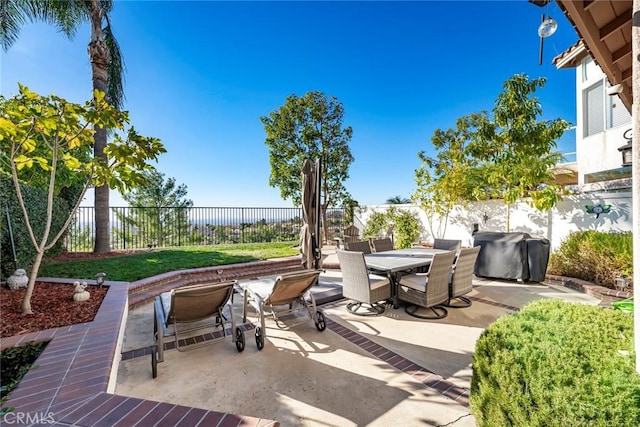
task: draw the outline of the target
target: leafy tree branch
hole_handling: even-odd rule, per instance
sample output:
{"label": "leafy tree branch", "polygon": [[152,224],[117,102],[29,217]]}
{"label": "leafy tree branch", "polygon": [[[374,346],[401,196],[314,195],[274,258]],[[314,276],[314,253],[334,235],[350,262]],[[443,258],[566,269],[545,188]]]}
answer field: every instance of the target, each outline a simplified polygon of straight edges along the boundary
{"label": "leafy tree branch", "polygon": [[[96,127],[124,130],[124,126],[128,123],[128,113],[119,111],[106,102],[104,93],[95,90],[94,99],[82,105],[74,104],[54,95],[42,96],[30,91],[26,86],[19,85],[19,93],[11,98],[0,97],[0,172],[11,176],[31,242],[36,251],[27,290],[22,305],[23,314],[32,314],[30,302],[39,268],[45,251],[51,248],[67,229],[87,189],[91,186],[107,184],[111,187],[123,190],[134,188],[144,180],[143,172],[154,169],[149,163],[166,150],[158,139],[139,135],[131,127],[125,139],[117,134],[105,149],[112,160],[109,164],[101,158],[93,158],[90,154],[95,143],[94,136]],[[51,227],[54,195],[70,184],[82,182],[82,187],[73,203],[74,207],[64,225],[57,234],[51,236]],[[32,181],[47,189],[47,206],[45,217],[31,218],[25,204],[20,186]],[[41,236],[35,236],[32,225],[34,220],[46,224]]]}

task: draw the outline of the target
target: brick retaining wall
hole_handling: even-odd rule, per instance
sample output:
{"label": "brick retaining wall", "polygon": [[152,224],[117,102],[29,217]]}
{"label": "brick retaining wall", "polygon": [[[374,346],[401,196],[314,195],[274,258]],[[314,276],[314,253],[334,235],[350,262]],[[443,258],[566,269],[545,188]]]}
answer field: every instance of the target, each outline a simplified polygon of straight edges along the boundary
{"label": "brick retaining wall", "polygon": [[152,301],[157,296],[172,289],[193,284],[208,282],[220,282],[234,280],[251,279],[260,277],[301,270],[302,268],[300,255],[281,258],[237,264],[198,268],[168,272],[129,283],[129,308],[133,309]]}
{"label": "brick retaining wall", "polygon": [[614,290],[597,285],[581,279],[547,274],[545,281],[554,284],[560,284],[566,287],[583,292],[601,300],[600,306],[611,308],[613,302],[632,297],[633,296],[632,292]]}

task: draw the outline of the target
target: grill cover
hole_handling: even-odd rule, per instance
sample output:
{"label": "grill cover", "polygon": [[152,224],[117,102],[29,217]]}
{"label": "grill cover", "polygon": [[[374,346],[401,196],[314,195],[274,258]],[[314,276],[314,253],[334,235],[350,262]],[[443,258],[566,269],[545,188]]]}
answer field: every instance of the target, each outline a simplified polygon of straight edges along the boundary
{"label": "grill cover", "polygon": [[528,259],[529,277],[528,281],[539,282],[544,281],[548,264],[550,251],[550,243],[548,239],[542,239],[532,238],[527,240]]}
{"label": "grill cover", "polygon": [[515,279],[525,281],[529,279],[528,256],[527,240],[531,235],[519,232],[506,233],[494,232],[477,232],[474,237],[474,246],[480,246],[481,248],[475,265],[474,274],[480,277],[508,279]]}

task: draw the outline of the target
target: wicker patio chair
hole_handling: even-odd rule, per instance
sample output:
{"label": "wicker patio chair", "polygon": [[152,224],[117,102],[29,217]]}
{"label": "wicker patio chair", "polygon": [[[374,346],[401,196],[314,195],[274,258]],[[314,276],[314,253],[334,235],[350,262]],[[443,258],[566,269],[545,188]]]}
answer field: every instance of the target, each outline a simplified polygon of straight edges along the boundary
{"label": "wicker patio chair", "polygon": [[394,248],[391,238],[384,238],[382,239],[372,239],[370,243],[371,243],[371,247],[374,253],[375,252],[380,252],[393,250]]}
{"label": "wicker patio chair", "polygon": [[[457,254],[453,251],[438,253],[434,255],[427,273],[419,273],[402,276],[399,282],[398,291],[398,299],[410,303],[405,307],[405,311],[412,316],[427,319],[441,319],[447,316],[448,312],[443,306],[449,299],[449,282],[454,259]],[[419,312],[421,307],[430,309],[433,313],[432,317]]]}
{"label": "wicker patio chair", "polygon": [[348,251],[352,251],[361,252],[365,254],[367,254],[371,253],[371,247],[369,241],[356,241],[354,242],[345,242],[345,250]]}
{"label": "wicker patio chair", "polygon": [[[244,294],[243,305],[243,322],[246,322],[248,304],[256,310],[261,324],[255,328],[255,337],[257,348],[262,351],[264,345],[264,340],[266,336],[265,317],[270,314],[274,319],[277,327],[282,328],[286,327],[279,317],[301,311],[306,311],[319,331],[323,331],[327,328],[323,313],[317,309],[314,297],[310,291],[311,287],[318,283],[320,270],[305,271],[282,274],[273,279],[268,278],[264,279],[251,280],[239,282],[238,286],[242,289]],[[303,322],[298,322],[294,325],[288,326],[294,326]]]}
{"label": "wicker patio chair", "polygon": [[439,239],[435,238],[433,248],[438,249],[458,251],[461,249],[462,242],[461,240],[443,239]]}
{"label": "wicker patio chair", "polygon": [[354,314],[364,316],[370,316],[382,314],[385,310],[385,305],[378,302],[391,298],[391,284],[388,278],[369,273],[366,266],[363,252],[347,251],[337,250],[337,254],[343,279],[342,287],[343,297],[354,300],[347,305],[347,310]]}
{"label": "wicker patio chair", "polygon": [[[454,308],[462,308],[471,306],[471,300],[463,295],[465,295],[473,290],[473,273],[476,260],[480,250],[480,245],[472,248],[461,249],[453,268],[453,272],[449,287],[449,300],[446,306]],[[456,305],[452,304],[452,300],[457,300]]]}
{"label": "wicker patio chair", "polygon": [[[222,340],[227,336],[225,325],[231,323],[232,339],[239,353],[245,349],[245,340],[243,330],[236,325],[232,307],[229,301],[234,289],[235,281],[231,282],[199,284],[174,289],[155,298],[154,307],[154,348],[152,352],[152,368],[153,378],[157,377],[157,363],[164,361],[164,337],[175,336],[175,348],[180,351],[190,350]],[[181,339],[185,334],[212,328],[220,328],[217,332],[221,335],[217,338],[197,341],[193,339],[187,340]],[[210,322],[203,322],[206,320],[213,320]]]}

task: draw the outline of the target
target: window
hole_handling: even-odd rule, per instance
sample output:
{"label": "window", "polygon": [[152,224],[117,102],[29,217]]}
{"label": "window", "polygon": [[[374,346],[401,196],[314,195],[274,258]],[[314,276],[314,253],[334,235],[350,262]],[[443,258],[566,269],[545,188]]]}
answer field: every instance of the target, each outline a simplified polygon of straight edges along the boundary
{"label": "window", "polygon": [[602,80],[597,83],[584,90],[583,103],[584,101],[584,133],[583,138],[604,131],[605,121],[603,97],[604,97],[603,80]]}
{"label": "window", "polygon": [[584,110],[584,137],[596,134],[602,132],[606,129],[609,129],[629,123],[631,119],[630,113],[617,95],[613,96],[606,95],[604,89],[604,79],[586,89],[583,94]]}
{"label": "window", "polygon": [[622,102],[618,95],[607,95],[605,88],[611,87],[606,77],[591,57],[583,58],[582,65],[582,85],[583,119],[583,138],[602,132],[606,130],[630,123],[631,121],[631,116],[629,112]]}
{"label": "window", "polygon": [[602,73],[599,68],[590,56],[588,56],[583,60],[582,69],[582,81],[584,82],[602,75]]}
{"label": "window", "polygon": [[631,167],[629,166],[587,174],[584,175],[584,180],[585,184],[592,183],[614,180],[632,177]]}
{"label": "window", "polygon": [[624,105],[617,94],[613,96],[609,96],[608,104],[607,119],[607,129],[613,128],[622,125],[629,123],[631,120],[631,116],[629,112]]}

